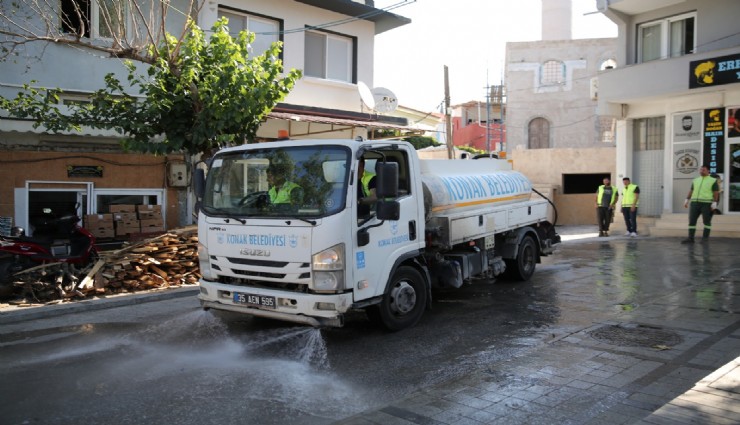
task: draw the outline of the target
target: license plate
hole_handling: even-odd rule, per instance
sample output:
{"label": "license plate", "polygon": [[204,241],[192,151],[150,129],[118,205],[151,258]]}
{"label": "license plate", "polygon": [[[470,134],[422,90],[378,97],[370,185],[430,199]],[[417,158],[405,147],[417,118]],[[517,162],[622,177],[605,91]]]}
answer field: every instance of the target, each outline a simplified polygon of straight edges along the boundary
{"label": "license plate", "polygon": [[275,297],[271,296],[266,296],[243,293],[236,293],[236,291],[233,295],[233,300],[235,303],[246,304],[252,306],[264,307],[274,309],[276,306]]}

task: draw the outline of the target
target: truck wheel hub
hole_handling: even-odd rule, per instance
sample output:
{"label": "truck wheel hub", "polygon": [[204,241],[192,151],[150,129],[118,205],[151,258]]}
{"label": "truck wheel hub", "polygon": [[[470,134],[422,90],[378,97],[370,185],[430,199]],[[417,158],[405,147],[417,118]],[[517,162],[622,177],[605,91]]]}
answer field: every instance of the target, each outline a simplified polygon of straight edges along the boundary
{"label": "truck wheel hub", "polygon": [[394,312],[398,314],[406,314],[412,311],[416,303],[416,294],[414,288],[406,282],[401,282],[393,288],[390,294],[391,300],[391,307]]}

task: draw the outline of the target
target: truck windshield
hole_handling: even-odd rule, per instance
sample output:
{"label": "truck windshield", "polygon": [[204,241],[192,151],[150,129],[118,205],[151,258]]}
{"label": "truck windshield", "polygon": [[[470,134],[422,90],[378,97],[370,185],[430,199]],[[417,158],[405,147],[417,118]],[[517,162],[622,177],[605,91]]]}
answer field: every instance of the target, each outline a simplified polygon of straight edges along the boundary
{"label": "truck windshield", "polygon": [[254,149],[224,153],[214,158],[208,172],[202,208],[206,214],[217,216],[284,217],[319,217],[331,215],[344,209],[348,180],[350,151],[346,148],[334,146],[312,146],[266,149]]}

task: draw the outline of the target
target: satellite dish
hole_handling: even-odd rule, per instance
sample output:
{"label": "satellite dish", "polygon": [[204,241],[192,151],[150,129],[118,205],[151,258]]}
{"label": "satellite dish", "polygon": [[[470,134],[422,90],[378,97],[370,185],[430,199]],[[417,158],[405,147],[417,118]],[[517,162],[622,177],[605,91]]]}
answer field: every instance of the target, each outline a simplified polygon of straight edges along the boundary
{"label": "satellite dish", "polygon": [[362,101],[365,105],[365,106],[371,110],[375,110],[376,103],[375,99],[371,91],[367,85],[363,81],[358,81],[357,85],[358,91]]}
{"label": "satellite dish", "polygon": [[372,95],[374,99],[375,105],[375,111],[379,113],[385,113],[394,111],[398,106],[398,100],[395,94],[390,90],[386,88],[380,87],[376,87],[371,90]]}

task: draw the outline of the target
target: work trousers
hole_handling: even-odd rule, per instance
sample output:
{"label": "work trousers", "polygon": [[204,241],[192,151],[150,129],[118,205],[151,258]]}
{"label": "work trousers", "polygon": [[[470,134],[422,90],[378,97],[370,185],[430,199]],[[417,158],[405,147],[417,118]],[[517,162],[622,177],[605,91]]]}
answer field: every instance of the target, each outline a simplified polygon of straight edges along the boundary
{"label": "work trousers", "polygon": [[605,232],[609,230],[610,223],[611,219],[611,214],[614,212],[608,207],[597,207],[597,216],[599,228],[599,231]]}
{"label": "work trousers", "polygon": [[631,211],[631,207],[622,207],[622,211],[624,218],[626,227],[628,232],[632,233],[636,233],[637,228],[637,224],[636,220],[637,216],[637,208],[633,211]]}
{"label": "work trousers", "polygon": [[711,221],[713,216],[710,202],[701,202],[691,201],[689,209],[689,238],[693,240],[696,230],[696,226],[699,216],[702,216],[704,226],[703,237],[709,237],[711,229]]}

